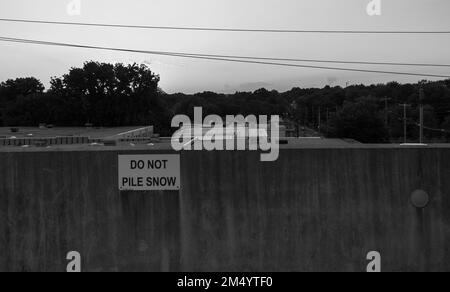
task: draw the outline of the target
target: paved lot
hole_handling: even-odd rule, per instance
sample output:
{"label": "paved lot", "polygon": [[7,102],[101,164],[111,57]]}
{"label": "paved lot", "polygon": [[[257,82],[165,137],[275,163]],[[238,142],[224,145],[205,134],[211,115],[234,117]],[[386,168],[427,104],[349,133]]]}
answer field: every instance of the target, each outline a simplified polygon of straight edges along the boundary
{"label": "paved lot", "polygon": [[103,138],[113,136],[125,132],[140,128],[142,128],[138,126],[131,127],[102,128],[69,127],[64,127],[48,129],[41,129],[37,127],[19,127],[19,132],[15,133],[11,133],[10,127],[0,127],[0,138],[9,138],[13,136],[17,138],[44,137],[69,136],[83,136],[93,138]]}

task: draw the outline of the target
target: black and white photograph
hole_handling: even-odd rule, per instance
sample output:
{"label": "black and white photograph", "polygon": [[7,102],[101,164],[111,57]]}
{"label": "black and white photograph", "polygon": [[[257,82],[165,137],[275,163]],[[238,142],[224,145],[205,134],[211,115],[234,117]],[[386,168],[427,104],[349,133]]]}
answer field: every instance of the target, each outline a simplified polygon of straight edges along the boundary
{"label": "black and white photograph", "polygon": [[59,273],[100,272],[152,272],[148,276],[168,289],[278,289],[304,272],[450,272],[450,0],[17,0],[0,0],[0,272],[55,272]]}

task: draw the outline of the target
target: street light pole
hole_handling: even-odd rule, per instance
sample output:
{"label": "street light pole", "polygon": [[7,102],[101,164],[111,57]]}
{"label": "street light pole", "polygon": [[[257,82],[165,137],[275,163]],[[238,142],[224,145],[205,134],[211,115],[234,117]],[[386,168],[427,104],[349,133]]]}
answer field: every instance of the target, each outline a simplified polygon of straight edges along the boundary
{"label": "street light pole", "polygon": [[404,142],[406,145],[407,141],[407,112],[406,108],[410,106],[411,105],[404,103],[406,104],[401,104],[399,105],[403,106],[404,112],[404,119],[403,117],[404,125]]}
{"label": "street light pole", "polygon": [[320,133],[321,130],[321,106],[319,106],[318,111],[318,127]]}
{"label": "street light pole", "polygon": [[420,144],[424,143],[423,142],[423,137],[424,119],[424,111],[423,107],[424,93],[423,88],[420,88],[419,95],[420,116]]}
{"label": "street light pole", "polygon": [[386,97],[384,98],[385,104],[385,124],[387,128],[388,126],[388,100],[390,100]]}

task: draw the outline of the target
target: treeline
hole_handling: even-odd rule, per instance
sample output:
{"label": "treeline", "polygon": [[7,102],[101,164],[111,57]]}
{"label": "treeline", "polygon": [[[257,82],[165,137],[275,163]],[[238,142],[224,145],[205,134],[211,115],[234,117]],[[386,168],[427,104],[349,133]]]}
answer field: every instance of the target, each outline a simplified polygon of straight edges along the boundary
{"label": "treeline", "polygon": [[158,87],[159,77],[144,65],[107,64],[94,62],[89,62],[84,64],[83,68],[71,68],[68,74],[61,77],[51,79],[50,88],[44,92],[44,87],[40,81],[34,78],[21,78],[14,80],[9,80],[0,84],[0,110],[1,114],[0,123],[6,126],[36,126],[41,123],[52,124],[56,126],[83,126],[87,124],[104,127],[150,125],[163,128],[170,122],[167,108],[161,103],[161,95]]}
{"label": "treeline", "polygon": [[165,95],[164,99],[173,114],[187,114],[192,117],[194,106],[202,106],[205,114],[216,114],[223,116],[230,114],[254,114],[279,115],[300,133],[300,128],[304,126],[319,130],[324,136],[340,138],[352,138],[365,143],[403,142],[404,136],[404,108],[403,104],[407,104],[406,109],[407,138],[409,142],[418,140],[419,132],[419,91],[423,89],[424,122],[425,128],[424,135],[429,142],[444,142],[450,140],[450,80],[432,82],[424,81],[414,84],[401,84],[394,82],[369,86],[361,85],[355,85],[344,88],[337,86],[333,87],[327,86],[323,88],[294,88],[286,92],[269,91],[265,89],[260,89],[253,92],[237,92],[233,94],[220,94],[212,92],[205,92],[192,95],[179,94]]}
{"label": "treeline", "polygon": [[[329,137],[352,138],[362,142],[398,142],[403,140],[404,111],[406,107],[407,136],[409,141],[416,141],[419,133],[417,124],[419,120],[419,91],[423,89],[425,136],[428,141],[448,141],[450,129],[450,80],[430,82],[424,81],[414,84],[401,84],[394,82],[369,86],[353,85],[348,87],[296,88],[281,93],[274,90],[259,89],[253,92],[237,92],[233,94],[222,94],[211,92],[206,92],[189,95],[180,93],[168,95],[158,88],[159,77],[146,66],[140,65],[107,64],[87,61],[82,68],[72,68],[65,76],[52,78],[50,88],[46,90],[40,81],[34,78],[21,78],[0,83],[0,126],[36,126],[41,123],[52,124],[56,126],[82,126],[89,124],[101,127],[153,125],[161,135],[169,135],[175,130],[170,128],[171,118],[177,114],[186,114],[192,117],[194,106],[202,106],[204,114],[231,115],[279,115],[293,128],[298,130],[304,126],[314,128]],[[409,105],[404,108],[401,104]]]}

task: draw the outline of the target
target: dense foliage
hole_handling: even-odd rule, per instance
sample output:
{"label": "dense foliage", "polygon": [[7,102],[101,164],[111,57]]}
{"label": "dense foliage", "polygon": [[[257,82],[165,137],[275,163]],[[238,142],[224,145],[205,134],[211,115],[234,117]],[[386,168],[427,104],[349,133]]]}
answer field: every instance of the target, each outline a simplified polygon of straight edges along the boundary
{"label": "dense foliage", "polygon": [[83,68],[71,68],[69,73],[61,77],[52,79],[50,88],[46,93],[40,81],[33,78],[10,80],[0,84],[0,101],[3,114],[2,121],[4,125],[25,126],[35,126],[41,123],[48,123],[60,126],[81,126],[87,123],[99,126],[112,127],[110,126],[154,125],[158,127],[165,127],[170,121],[167,108],[161,102],[161,96],[158,88],[159,76],[155,75],[145,66],[116,64],[116,65],[89,62],[84,64]]}
{"label": "dense foliage", "polygon": [[447,141],[450,135],[442,130],[450,131],[450,80],[430,82],[424,81],[414,84],[400,84],[395,82],[367,86],[363,85],[354,85],[347,87],[295,88],[283,93],[261,89],[251,92],[237,92],[233,94],[222,94],[211,92],[206,92],[189,95],[180,93],[174,94],[167,94],[158,89],[159,77],[144,65],[129,65],[88,62],[81,68],[72,68],[64,76],[52,79],[50,88],[46,91],[40,81],[34,78],[21,78],[0,83],[0,126],[36,126],[41,123],[53,124],[57,126],[82,126],[87,123],[105,127],[115,126],[154,125],[161,134],[168,135],[174,130],[170,128],[170,118],[176,114],[186,114],[192,117],[194,106],[202,106],[204,115],[211,114],[225,115],[248,114],[280,115],[294,127],[308,127],[320,130],[325,135],[331,137],[352,138],[362,142],[397,142],[403,140],[404,109],[400,104],[407,103],[407,139],[414,140],[418,137],[419,103],[419,89],[424,88],[425,127],[425,137],[431,141]]}

